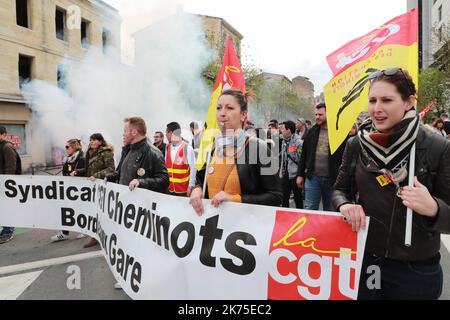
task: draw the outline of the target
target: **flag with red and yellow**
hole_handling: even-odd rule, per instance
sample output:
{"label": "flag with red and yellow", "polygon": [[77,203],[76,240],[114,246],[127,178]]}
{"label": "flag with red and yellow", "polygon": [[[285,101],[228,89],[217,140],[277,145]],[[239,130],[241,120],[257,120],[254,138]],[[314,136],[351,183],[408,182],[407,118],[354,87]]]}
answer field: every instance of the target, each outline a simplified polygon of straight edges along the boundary
{"label": "flag with red and yellow", "polygon": [[238,89],[245,93],[245,83],[244,76],[240,62],[231,40],[228,35],[226,42],[226,45],[221,68],[217,76],[214,87],[209,108],[207,114],[205,124],[205,129],[203,133],[200,147],[196,162],[197,171],[198,170],[202,169],[206,161],[207,153],[211,151],[215,135],[219,129],[216,115],[217,111],[217,106],[218,100],[222,92],[228,89]]}
{"label": "flag with red and yellow", "polygon": [[397,67],[408,71],[417,87],[418,83],[418,13],[416,8],[409,12],[393,19],[376,29],[361,37],[349,42],[328,56],[327,61],[333,73],[333,79],[326,84],[324,90],[325,100],[327,108],[327,115],[330,149],[331,153],[335,152],[345,139],[360,113],[367,110],[368,102],[368,77],[373,71]]}

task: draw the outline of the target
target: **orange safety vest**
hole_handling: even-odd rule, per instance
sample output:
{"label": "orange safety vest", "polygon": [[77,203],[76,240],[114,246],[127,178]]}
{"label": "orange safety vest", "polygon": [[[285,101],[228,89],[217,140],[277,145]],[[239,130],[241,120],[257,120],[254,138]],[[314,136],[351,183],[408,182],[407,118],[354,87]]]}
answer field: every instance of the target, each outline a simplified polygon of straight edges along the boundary
{"label": "orange safety vest", "polygon": [[189,185],[190,175],[190,168],[187,161],[186,157],[185,150],[187,151],[186,145],[182,142],[180,147],[175,156],[174,162],[172,164],[171,153],[172,144],[167,145],[166,157],[166,166],[168,171],[169,177],[169,192],[174,193],[186,193],[188,189]]}

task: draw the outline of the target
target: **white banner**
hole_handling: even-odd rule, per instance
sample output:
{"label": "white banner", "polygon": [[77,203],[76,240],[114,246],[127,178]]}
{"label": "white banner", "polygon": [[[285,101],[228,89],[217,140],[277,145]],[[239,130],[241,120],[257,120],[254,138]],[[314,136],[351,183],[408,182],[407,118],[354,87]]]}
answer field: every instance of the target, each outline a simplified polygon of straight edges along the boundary
{"label": "white banner", "polygon": [[189,199],[161,194],[142,189],[131,191],[125,186],[100,181],[94,182],[82,178],[38,176],[12,176],[0,175],[0,226],[9,226],[82,232],[100,241],[107,261],[113,273],[129,296],[134,299],[246,299],[250,300],[279,299],[356,299],[359,277],[366,236],[365,229],[356,234],[338,213],[315,212],[245,204],[225,203],[218,208],[213,208],[208,200],[204,200],[205,213],[202,217],[197,216],[189,203]]}

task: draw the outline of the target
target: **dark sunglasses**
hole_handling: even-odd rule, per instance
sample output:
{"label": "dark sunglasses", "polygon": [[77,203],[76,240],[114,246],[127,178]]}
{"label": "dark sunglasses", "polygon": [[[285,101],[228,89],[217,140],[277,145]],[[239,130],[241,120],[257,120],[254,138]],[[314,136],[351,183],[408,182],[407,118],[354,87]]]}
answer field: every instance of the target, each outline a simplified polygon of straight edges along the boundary
{"label": "dark sunglasses", "polygon": [[398,74],[400,71],[409,89],[409,96],[414,95],[413,92],[413,90],[405,74],[401,68],[395,67],[397,68],[393,68],[382,70],[378,70],[372,73],[368,76],[368,80],[372,80],[377,78],[381,76],[381,75],[388,76],[393,76]]}
{"label": "dark sunglasses", "polygon": [[69,149],[71,147],[67,145],[66,144],[65,149]]}

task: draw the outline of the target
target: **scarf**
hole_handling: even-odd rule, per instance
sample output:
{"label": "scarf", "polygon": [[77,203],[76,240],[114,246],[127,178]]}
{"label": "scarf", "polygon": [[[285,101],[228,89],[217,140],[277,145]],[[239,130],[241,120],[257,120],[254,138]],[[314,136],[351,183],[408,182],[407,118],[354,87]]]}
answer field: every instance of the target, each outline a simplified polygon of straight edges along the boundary
{"label": "scarf", "polygon": [[413,107],[411,110],[407,112],[400,122],[394,128],[393,133],[382,133],[377,130],[369,117],[361,126],[358,133],[362,150],[371,160],[373,160],[381,172],[390,174],[396,183],[403,181],[407,177],[408,173],[406,167],[407,166],[411,149],[416,140],[419,128],[419,117]]}
{"label": "scarf", "polygon": [[240,132],[235,136],[222,136],[215,139],[216,149],[218,153],[219,158],[225,157],[227,158],[234,157],[240,153],[244,149],[248,136],[244,130],[240,130]]}
{"label": "scarf", "polygon": [[77,159],[80,153],[80,151],[75,152],[72,156],[68,156],[64,157],[63,162],[64,163],[74,163]]}

